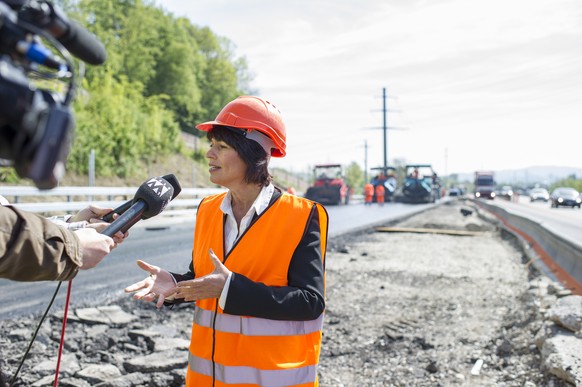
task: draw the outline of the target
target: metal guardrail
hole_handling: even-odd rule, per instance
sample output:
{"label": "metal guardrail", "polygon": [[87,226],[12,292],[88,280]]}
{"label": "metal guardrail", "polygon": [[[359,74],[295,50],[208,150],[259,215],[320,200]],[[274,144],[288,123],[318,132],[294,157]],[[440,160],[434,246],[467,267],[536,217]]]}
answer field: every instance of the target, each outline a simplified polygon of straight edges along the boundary
{"label": "metal guardrail", "polygon": [[562,282],[566,287],[573,288],[578,292],[582,292],[582,244],[576,242],[563,237],[536,221],[516,214],[497,206],[489,204],[480,200],[474,200],[475,203],[495,215],[502,220],[506,229],[521,240],[534,266],[551,278]]}
{"label": "metal guardrail", "polygon": [[[6,198],[16,207],[27,211],[39,213],[70,212],[78,211],[92,204],[102,207],[110,207],[114,208],[134,197],[138,187],[60,187],[50,190],[40,190],[35,187],[25,186],[0,186],[0,194]],[[167,209],[186,208],[196,208],[205,196],[226,191],[221,188],[182,188],[181,192],[174,200],[170,202]],[[23,200],[23,198],[42,197],[42,201]],[[56,198],[54,200],[46,199],[50,197]],[[65,202],[58,198],[66,198]],[[99,200],[93,198],[107,198]]]}

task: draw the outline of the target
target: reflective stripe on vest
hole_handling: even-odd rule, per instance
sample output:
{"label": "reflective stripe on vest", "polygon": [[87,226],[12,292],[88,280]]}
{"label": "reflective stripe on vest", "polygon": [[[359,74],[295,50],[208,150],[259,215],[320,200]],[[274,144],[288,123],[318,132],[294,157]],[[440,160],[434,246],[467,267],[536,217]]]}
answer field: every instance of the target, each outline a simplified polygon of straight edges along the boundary
{"label": "reflective stripe on vest", "polygon": [[[242,366],[225,366],[216,364],[215,369],[215,374],[216,380],[226,384],[245,385],[253,385],[275,387],[281,387],[294,386],[300,384],[314,383],[316,380],[317,366],[306,366],[298,368],[271,370],[261,370],[250,367]],[[189,369],[195,372],[212,378],[213,367],[212,362],[189,354]]]}
{"label": "reflective stripe on vest", "polygon": [[[224,314],[217,314],[214,329],[221,332],[242,334],[248,336],[285,336],[302,335],[317,332],[322,330],[323,322],[323,314],[316,319],[307,321],[295,321],[273,320],[258,318],[253,318]],[[212,311],[204,310],[200,308],[196,308],[194,319],[195,323],[203,327],[212,328],[213,320],[216,314]]]}

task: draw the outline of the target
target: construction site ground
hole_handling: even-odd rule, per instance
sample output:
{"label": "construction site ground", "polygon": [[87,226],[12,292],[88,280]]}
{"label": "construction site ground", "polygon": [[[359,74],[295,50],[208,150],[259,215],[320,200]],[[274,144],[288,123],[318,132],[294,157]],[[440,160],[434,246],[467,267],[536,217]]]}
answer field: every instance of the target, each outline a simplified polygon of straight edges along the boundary
{"label": "construction site ground", "polygon": [[[540,355],[533,338],[543,322],[535,283],[537,275],[519,248],[514,238],[500,229],[466,202],[452,201],[403,221],[389,232],[378,232],[374,229],[334,239],[327,257],[327,310],[320,370],[320,385],[330,387],[353,386],[558,386],[563,384],[541,371]],[[471,210],[471,214],[463,215],[460,209]]]}
{"label": "construction site ground", "polygon": [[[374,228],[330,239],[326,261],[327,275],[327,296],[319,374],[320,387],[422,386],[568,386],[542,369],[540,352],[535,343],[535,337],[543,323],[544,287],[545,279],[536,273],[512,236],[501,230],[468,202],[452,200],[399,222],[381,233]],[[159,311],[152,304],[135,301],[125,295],[108,303],[133,317],[125,323],[88,325],[78,319],[68,322],[65,352],[71,361],[61,369],[62,385],[87,387],[102,379],[100,386],[183,386],[192,314],[191,305]],[[61,328],[60,311],[47,320],[15,386],[53,386],[54,368]],[[39,318],[0,321],[0,364],[7,378],[14,374],[18,361]],[[145,342],[134,332],[150,329],[172,335],[160,344],[181,343],[170,355]],[[144,365],[137,371],[134,363],[143,360]],[[98,367],[102,375],[98,380],[93,367]],[[79,310],[70,313],[79,317]],[[91,368],[93,375],[85,375]]]}

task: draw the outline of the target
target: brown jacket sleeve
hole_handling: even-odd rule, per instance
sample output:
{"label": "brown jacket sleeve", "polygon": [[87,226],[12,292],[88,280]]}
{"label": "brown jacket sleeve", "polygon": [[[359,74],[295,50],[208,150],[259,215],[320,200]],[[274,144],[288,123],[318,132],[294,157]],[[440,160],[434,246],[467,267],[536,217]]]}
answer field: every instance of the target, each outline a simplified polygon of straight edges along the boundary
{"label": "brown jacket sleeve", "polygon": [[82,263],[82,250],[79,239],[73,232],[61,227],[42,217],[32,213],[25,212],[13,207],[0,205],[0,278],[6,278],[18,281],[67,280],[72,279],[77,273]]}

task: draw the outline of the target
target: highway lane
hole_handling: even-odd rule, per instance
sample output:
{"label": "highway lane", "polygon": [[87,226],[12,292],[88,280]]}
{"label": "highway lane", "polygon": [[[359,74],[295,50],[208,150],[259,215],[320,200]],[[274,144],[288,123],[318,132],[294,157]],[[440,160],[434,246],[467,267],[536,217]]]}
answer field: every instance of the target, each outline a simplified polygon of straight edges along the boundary
{"label": "highway lane", "polygon": [[550,203],[538,202],[530,202],[528,197],[521,196],[517,202],[512,202],[501,199],[496,199],[492,201],[487,201],[488,204],[493,204],[513,213],[535,221],[547,229],[565,238],[578,245],[582,246],[582,211],[577,208],[563,207],[555,208],[551,208]]}
{"label": "highway lane", "polygon": [[[144,272],[135,265],[136,258],[175,272],[185,272],[190,262],[194,227],[194,211],[181,216],[172,218],[161,216],[140,222],[130,230],[130,236],[95,268],[87,271],[81,271],[73,281],[72,288],[71,305],[78,307],[84,305],[100,305],[111,299],[124,295],[123,288],[145,277]],[[330,238],[358,229],[392,221],[398,218],[406,217],[429,208],[433,204],[408,205],[400,203],[387,203],[382,206],[375,204],[369,207],[357,202],[346,206],[332,206],[326,207],[330,218],[329,233]],[[0,279],[0,320],[43,311],[47,306],[57,286],[56,282],[47,281],[43,282],[24,283]],[[63,283],[51,311],[62,310],[66,297],[66,288],[68,283]]]}
{"label": "highway lane", "polygon": [[413,205],[400,203],[385,203],[382,207],[375,203],[370,206],[366,206],[361,203],[345,206],[330,206],[326,207],[328,212],[330,221],[329,230],[329,236],[333,238],[342,234],[351,232],[371,226],[388,222],[398,219],[410,216],[433,206],[435,204],[417,204]]}

